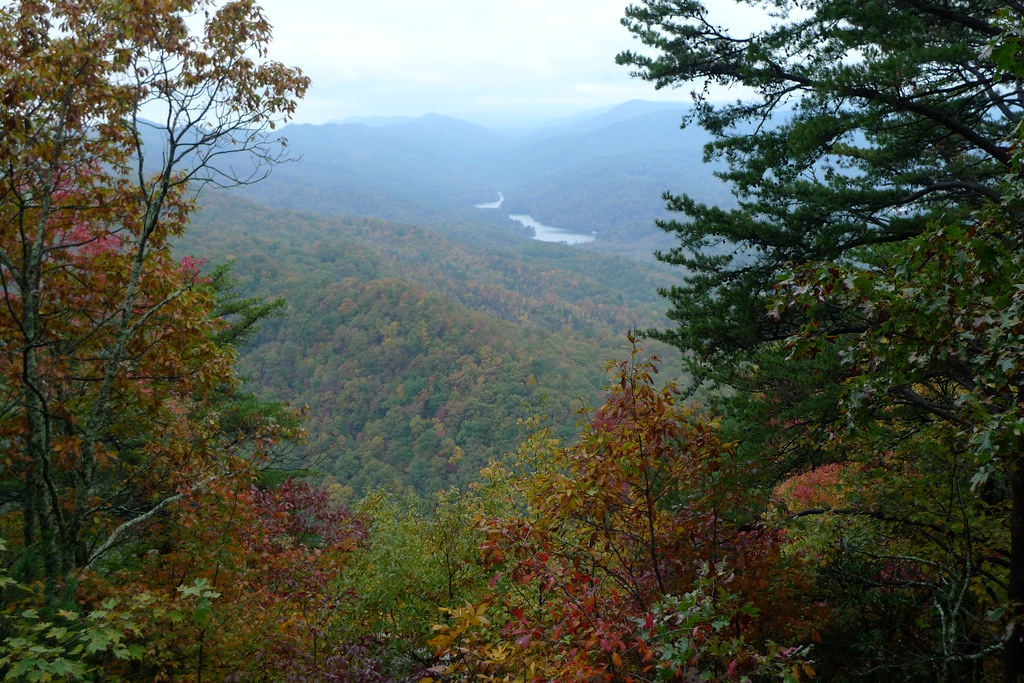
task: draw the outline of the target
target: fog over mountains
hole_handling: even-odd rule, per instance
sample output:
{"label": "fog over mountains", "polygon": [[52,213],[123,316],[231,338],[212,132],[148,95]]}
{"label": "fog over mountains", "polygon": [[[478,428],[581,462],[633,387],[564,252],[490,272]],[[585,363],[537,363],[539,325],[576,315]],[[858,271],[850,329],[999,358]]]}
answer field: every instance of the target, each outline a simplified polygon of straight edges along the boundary
{"label": "fog over mountains", "polygon": [[[682,106],[633,102],[605,111],[589,112],[531,131],[494,131],[444,116],[287,126],[281,133],[300,162],[279,165],[266,180],[225,193],[205,192],[190,231],[178,241],[179,252],[234,266],[238,297],[285,298],[284,317],[266,321],[253,343],[240,351],[239,368],[262,397],[307,407],[309,444],[301,454],[355,494],[372,486],[410,487],[425,493],[469,479],[491,459],[513,450],[522,436],[517,419],[541,409],[557,434],[572,435],[579,417],[574,411],[599,404],[605,361],[622,357],[626,331],[665,326],[660,290],[673,286],[678,276],[672,268],[651,261],[653,249],[672,246],[673,240],[653,224],[663,214],[663,191],[684,191],[710,202],[727,202],[729,196],[701,160],[704,131],[678,128],[686,111]],[[568,247],[536,241],[509,216],[526,213],[544,224],[598,237],[593,242]],[[645,347],[666,361],[662,378],[679,377],[676,351],[647,340]],[[500,194],[506,199],[498,209],[480,209],[475,205],[496,202]]]}
{"label": "fog over mountains", "polygon": [[[633,101],[610,109],[587,112],[531,131],[497,131],[445,116],[430,114],[416,118],[375,118],[320,125],[290,125],[281,130],[290,150],[302,160],[277,167],[269,179],[244,191],[251,200],[276,208],[297,209],[338,216],[369,216],[418,224],[443,231],[464,230],[467,224],[489,223],[512,232],[523,228],[507,219],[507,214],[529,214],[541,222],[575,232],[598,233],[590,248],[628,252],[639,258],[648,258],[653,249],[671,246],[671,240],[654,226],[654,219],[665,216],[661,196],[665,191],[686,192],[708,203],[729,204],[731,195],[700,160],[707,135],[697,127],[679,128],[687,108],[680,104]],[[500,191],[507,200],[497,212],[474,208],[476,204],[495,201]]]}

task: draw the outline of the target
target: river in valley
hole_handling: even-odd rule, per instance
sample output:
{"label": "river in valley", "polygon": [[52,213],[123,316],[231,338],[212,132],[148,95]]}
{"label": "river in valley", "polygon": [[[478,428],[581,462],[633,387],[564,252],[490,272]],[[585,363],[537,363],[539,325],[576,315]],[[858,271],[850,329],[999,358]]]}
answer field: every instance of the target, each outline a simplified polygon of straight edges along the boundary
{"label": "river in valley", "polygon": [[[547,242],[559,242],[571,245],[595,241],[595,235],[578,233],[556,227],[543,224],[536,220],[532,216],[524,214],[510,215],[509,219],[520,223],[533,231],[535,239]],[[485,209],[500,209],[505,199],[503,194],[499,192],[499,199],[494,202],[476,204],[474,208]]]}
{"label": "river in valley", "polygon": [[504,201],[504,195],[499,192],[499,198],[497,201],[493,202],[482,203],[474,205],[477,209],[500,209]]}
{"label": "river in valley", "polygon": [[572,245],[594,241],[596,237],[592,234],[588,235],[573,232],[552,226],[545,225],[537,221],[530,215],[518,214],[520,215],[509,215],[510,219],[516,221],[533,230],[535,239],[548,242],[560,242]]}

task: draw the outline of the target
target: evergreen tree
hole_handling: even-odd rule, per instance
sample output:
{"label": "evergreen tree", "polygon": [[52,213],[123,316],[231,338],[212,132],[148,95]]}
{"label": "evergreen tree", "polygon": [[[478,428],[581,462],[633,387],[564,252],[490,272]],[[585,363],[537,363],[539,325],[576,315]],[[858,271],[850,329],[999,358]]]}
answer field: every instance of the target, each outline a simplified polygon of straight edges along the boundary
{"label": "evergreen tree", "polygon": [[[676,328],[653,333],[687,352],[686,362],[697,381],[712,380],[747,395],[770,391],[776,399],[771,419],[797,427],[789,442],[795,445],[834,415],[838,363],[816,364],[813,372],[794,373],[789,365],[775,360],[781,343],[805,322],[797,310],[769,316],[766,301],[788,263],[870,261],[873,246],[902,241],[921,233],[935,218],[961,216],[1000,199],[998,180],[1009,168],[1012,154],[1005,139],[1021,119],[1019,80],[998,70],[986,48],[1002,30],[997,15],[1018,16],[1024,9],[1016,2],[952,0],[822,0],[810,3],[786,0],[749,3],[764,10],[767,28],[740,36],[715,23],[704,3],[694,0],[650,1],[628,7],[624,23],[653,52],[623,52],[617,59],[660,88],[695,84],[692,118],[715,136],[704,152],[707,159],[723,160],[728,167],[718,175],[731,184],[739,204],[734,208],[704,205],[685,195],[666,194],[668,207],[684,217],[659,224],[679,237],[679,245],[658,258],[686,269],[681,284],[666,290]],[[864,328],[851,311],[835,309],[824,322],[835,334]],[[711,99],[721,86],[742,86],[750,95],[735,104],[715,104]]]}

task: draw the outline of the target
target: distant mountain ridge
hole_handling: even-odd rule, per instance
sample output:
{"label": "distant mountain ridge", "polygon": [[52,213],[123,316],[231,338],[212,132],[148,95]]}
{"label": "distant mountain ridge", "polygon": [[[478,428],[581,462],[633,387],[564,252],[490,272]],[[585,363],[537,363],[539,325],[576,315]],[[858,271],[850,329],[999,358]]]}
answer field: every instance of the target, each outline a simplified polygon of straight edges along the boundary
{"label": "distant mountain ridge", "polygon": [[[726,204],[732,201],[724,185],[700,161],[708,136],[698,128],[679,129],[689,107],[675,103],[632,101],[612,108],[584,113],[526,133],[499,132],[447,116],[431,114],[415,118],[377,118],[345,123],[288,125],[282,131],[290,150],[302,156],[302,162],[280,166],[268,180],[246,191],[250,199],[274,208],[301,209],[336,216],[370,216],[419,224],[444,231],[456,225],[474,221],[500,225],[505,212],[530,214],[540,221],[574,231],[599,234],[594,247],[620,252],[625,246],[643,253],[667,243],[653,221],[666,215],[660,195],[666,191],[685,191],[710,204]],[[501,191],[507,200],[500,213],[474,209],[475,204],[494,200]]]}

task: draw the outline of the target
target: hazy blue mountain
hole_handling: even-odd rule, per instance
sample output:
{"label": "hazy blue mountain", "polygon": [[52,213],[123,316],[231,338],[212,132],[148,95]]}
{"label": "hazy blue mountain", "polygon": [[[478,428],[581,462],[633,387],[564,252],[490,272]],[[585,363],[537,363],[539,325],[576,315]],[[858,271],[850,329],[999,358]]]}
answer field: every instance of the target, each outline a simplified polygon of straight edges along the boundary
{"label": "hazy blue mountain", "polygon": [[531,132],[529,136],[533,139],[542,139],[565,134],[572,135],[599,130],[617,123],[659,112],[673,112],[679,115],[675,123],[677,129],[684,113],[690,109],[688,104],[676,102],[657,102],[638,100],[631,100],[623,104],[586,111],[555,122]]}
{"label": "hazy blue mountain", "polygon": [[429,114],[403,122],[396,122],[388,127],[388,132],[398,139],[405,140],[410,144],[435,150],[440,154],[486,154],[504,151],[512,147],[515,142],[507,135],[493,131],[472,123],[446,116],[435,114]]}
{"label": "hazy blue mountain", "polygon": [[[510,159],[519,166],[516,171],[523,174],[534,172],[543,166],[550,169],[573,164],[591,158],[623,154],[642,154],[652,151],[676,150],[686,153],[695,152],[698,157],[685,159],[688,164],[699,159],[707,137],[703,130],[696,128],[679,129],[684,110],[672,109],[637,114],[623,119],[612,118],[607,115],[593,119],[581,125],[564,128],[561,133],[516,149],[510,155]],[[599,122],[599,128],[591,125]]]}
{"label": "hazy blue mountain", "polygon": [[[683,190],[709,203],[722,204],[731,201],[727,190],[700,161],[707,136],[699,127],[679,129],[687,108],[681,104],[634,101],[609,109],[586,112],[522,136],[499,132],[446,116],[431,114],[412,119],[374,120],[372,124],[289,125],[282,130],[291,150],[302,156],[302,162],[280,166],[268,180],[246,191],[250,199],[275,208],[301,209],[337,216],[369,216],[414,223],[449,232],[478,221],[515,229],[504,217],[507,212],[529,214],[543,223],[599,235],[589,247],[619,252],[629,248],[637,257],[668,243],[652,222],[663,215],[662,192]],[[474,204],[495,200],[501,191],[507,201],[500,211],[475,210]]]}
{"label": "hazy blue mountain", "polygon": [[484,179],[490,176],[487,150],[499,144],[500,138],[488,131],[454,119],[432,116],[375,128],[362,124],[326,125],[318,126],[306,124],[286,126],[282,132],[291,150],[302,157],[301,162],[281,165],[268,180],[245,191],[249,198],[275,208],[306,209],[337,216],[372,216],[436,226],[455,208],[472,204],[481,193],[490,192],[492,184]]}
{"label": "hazy blue mountain", "polygon": [[342,119],[336,119],[327,121],[327,125],[335,125],[358,124],[373,126],[385,126],[400,122],[409,121],[416,117],[406,116],[402,117],[394,116],[355,116]]}

